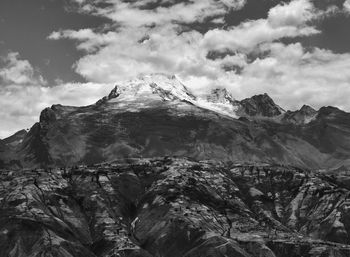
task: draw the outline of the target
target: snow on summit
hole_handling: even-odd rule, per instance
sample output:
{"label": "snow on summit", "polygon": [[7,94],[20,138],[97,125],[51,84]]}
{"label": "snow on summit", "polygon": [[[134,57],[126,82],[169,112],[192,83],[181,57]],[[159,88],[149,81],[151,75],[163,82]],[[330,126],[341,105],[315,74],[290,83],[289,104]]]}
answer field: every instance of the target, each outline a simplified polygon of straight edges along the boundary
{"label": "snow on summit", "polygon": [[166,101],[173,100],[178,100],[191,102],[195,101],[195,97],[190,92],[174,75],[169,75],[159,73],[141,76],[140,76],[135,79],[120,83],[117,84],[114,90],[116,94],[113,101],[137,101],[141,103],[146,101],[155,100],[162,100]]}
{"label": "snow on summit", "polygon": [[238,108],[238,104],[226,89],[219,89],[213,90],[210,95],[203,97],[197,97],[174,75],[170,75],[159,73],[144,75],[128,81],[118,83],[109,95],[109,96],[101,100],[116,104],[120,107],[131,106],[135,111],[139,108],[148,107],[152,102],[159,101],[176,101],[187,102],[201,108],[207,109],[228,116],[236,118],[237,117],[236,112]]}
{"label": "snow on summit", "polygon": [[272,99],[267,95],[260,95],[240,101],[236,100],[225,88],[218,88],[214,89],[208,94],[199,96],[195,96],[175,75],[169,75],[161,73],[145,75],[126,81],[117,83],[115,87],[108,96],[102,99],[97,103],[105,102],[109,103],[111,108],[115,109],[126,108],[130,111],[137,111],[141,108],[146,108],[161,104],[163,102],[171,102],[175,104],[186,103],[224,115],[233,118],[237,118],[243,116],[251,116],[272,117],[277,116],[282,113],[280,107],[274,103]]}

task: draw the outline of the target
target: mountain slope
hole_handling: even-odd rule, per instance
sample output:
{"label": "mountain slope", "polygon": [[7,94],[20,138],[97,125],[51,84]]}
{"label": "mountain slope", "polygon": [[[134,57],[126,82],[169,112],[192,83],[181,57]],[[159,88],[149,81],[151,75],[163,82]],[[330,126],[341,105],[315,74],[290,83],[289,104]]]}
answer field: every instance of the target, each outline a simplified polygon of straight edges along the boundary
{"label": "mountain slope", "polygon": [[47,108],[41,113],[40,122],[36,123],[16,148],[15,153],[11,156],[13,160],[19,160],[24,167],[58,165],[63,166],[79,164],[90,164],[127,157],[185,156],[198,160],[213,159],[218,161],[279,163],[314,168],[334,168],[350,165],[350,114],[331,107],[321,108],[310,121],[297,123],[290,116],[290,112],[285,113],[268,95],[259,95],[239,102],[223,90],[214,91],[205,99],[194,96],[176,77],[156,74],[135,79],[128,82],[118,84],[109,95],[92,105],[83,107],[73,107],[57,105]]}
{"label": "mountain slope", "polygon": [[11,136],[2,140],[3,143],[10,147],[15,147],[20,144],[21,144],[23,140],[27,133],[27,131],[23,129],[17,132]]}
{"label": "mountain slope", "polygon": [[16,150],[21,144],[23,140],[27,133],[26,130],[22,130],[17,132],[13,135],[0,141],[0,168],[9,167],[18,168],[22,167],[15,152]]}

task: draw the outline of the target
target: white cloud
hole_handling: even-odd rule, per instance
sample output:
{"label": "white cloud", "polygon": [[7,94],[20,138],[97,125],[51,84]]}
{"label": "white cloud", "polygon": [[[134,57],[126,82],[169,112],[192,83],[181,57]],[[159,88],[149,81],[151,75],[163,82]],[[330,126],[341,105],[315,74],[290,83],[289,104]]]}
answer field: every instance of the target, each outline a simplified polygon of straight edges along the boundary
{"label": "white cloud", "polygon": [[287,4],[282,4],[275,7],[270,10],[268,14],[268,19],[269,23],[273,26],[279,27],[286,26],[292,26],[296,27],[301,26],[305,26],[305,22],[309,21],[315,18],[317,13],[312,3],[308,0],[295,0]]}
{"label": "white cloud", "polygon": [[279,26],[273,27],[270,25],[268,20],[262,19],[258,19],[260,20],[248,21],[230,30],[216,29],[208,31],[204,36],[203,43],[203,47],[209,50],[222,50],[226,49],[248,53],[256,48],[259,44],[267,42],[272,42],[278,39],[289,37],[306,36],[318,33],[318,32],[315,28],[307,26],[300,27],[290,26]]}
{"label": "white cloud", "polygon": [[228,30],[222,29],[214,29],[207,32],[204,37],[203,42],[204,47],[210,50],[219,50],[228,49],[234,51],[250,52],[260,44],[262,43],[275,41],[275,40],[288,37],[307,36],[318,33],[319,31],[306,23],[313,19],[315,19],[318,15],[310,1],[306,0],[296,0],[286,4],[282,4],[270,9],[267,19],[262,19],[247,21],[239,25]]}
{"label": "white cloud", "polygon": [[222,4],[223,3],[227,6],[234,9],[239,9],[243,8],[247,1],[248,0],[221,0]]}
{"label": "white cloud", "polygon": [[79,50],[83,50],[87,52],[93,52],[97,50],[102,46],[112,43],[115,38],[117,34],[116,32],[111,32],[111,31],[103,34],[95,33],[92,29],[88,28],[86,29],[82,29],[78,31],[72,30],[56,31],[51,33],[48,37],[48,39],[54,40],[63,39],[72,39],[81,42],[77,47]]}
{"label": "white cloud", "polygon": [[[223,73],[222,67],[229,63],[243,66],[244,60],[237,53],[238,57],[219,61],[208,60],[206,57],[209,50],[229,49],[233,51],[248,53],[261,43],[271,42],[284,37],[294,37],[319,33],[316,29],[305,24],[312,16],[312,6],[307,0],[296,0],[287,5],[280,5],[270,10],[268,18],[245,22],[238,26],[228,30],[220,29],[213,29],[203,35],[196,31],[182,32],[179,23],[197,21],[217,15],[223,15],[228,11],[227,6],[231,8],[241,8],[246,1],[228,1],[206,0],[186,3],[182,2],[167,7],[159,7],[153,10],[138,8],[152,1],[123,2],[116,0],[110,0],[111,7],[107,9],[100,9],[90,3],[81,2],[83,10],[85,5],[94,14],[106,16],[116,21],[119,26],[116,31],[104,32],[99,32],[88,29],[84,29],[76,31],[70,30],[54,32],[48,37],[52,39],[66,38],[78,41],[78,49],[85,50],[88,54],[76,62],[75,70],[89,81],[98,82],[112,82],[136,76],[141,73],[165,72],[178,74],[185,79],[189,76],[205,76],[216,81]],[[284,22],[279,12],[287,15]],[[279,27],[275,24],[278,20],[282,23]],[[291,20],[302,19],[292,24]]]}
{"label": "white cloud", "polygon": [[345,11],[349,13],[350,13],[350,0],[346,0],[343,5]]}
{"label": "white cloud", "polygon": [[60,84],[59,86],[51,87],[46,87],[46,82],[42,77],[39,72],[35,70],[28,60],[24,60],[20,58],[18,53],[12,52],[1,58],[3,65],[0,69],[0,123],[0,138],[6,137],[21,129],[31,127],[34,123],[38,121],[40,113],[43,109],[54,104],[72,105],[79,106],[91,104],[109,93],[113,86],[112,84],[105,84],[85,83],[81,84],[77,83]]}
{"label": "white cloud", "polygon": [[0,138],[6,137],[21,129],[30,128],[34,123],[39,121],[40,112],[45,108],[55,104],[60,104],[72,106],[82,106],[91,104],[108,94],[113,87],[113,84],[77,83],[67,83],[59,86],[51,87],[36,86],[32,85],[24,87],[20,85],[12,85],[5,88],[0,86],[0,110],[7,110],[0,112]]}
{"label": "white cloud", "polygon": [[117,80],[121,80],[136,76],[141,73],[165,72],[185,74],[205,74],[210,77],[216,71],[205,57],[206,53],[202,53],[199,45],[202,35],[197,32],[187,32],[180,35],[173,33],[167,33],[174,28],[170,26],[150,31],[148,29],[140,30],[130,30],[117,33],[113,42],[94,54],[87,55],[78,61],[76,65],[76,71],[89,80],[96,82],[112,82]]}
{"label": "white cloud", "polygon": [[268,46],[271,52],[269,56],[263,59],[258,59],[246,67],[242,75],[242,85],[247,95],[260,91],[265,91],[272,95],[282,105],[292,109],[298,108],[306,103],[318,108],[322,106],[334,105],[349,110],[350,106],[348,99],[350,92],[350,74],[347,72],[350,68],[350,54],[335,54],[330,51],[316,48],[311,51],[305,51],[300,43],[285,45],[281,43],[275,43]]}
{"label": "white cloud", "polygon": [[[162,2],[173,3],[168,7],[161,7],[151,10],[139,7],[155,2],[151,0],[127,2],[116,0],[109,0],[111,7],[107,9],[99,8],[89,2],[80,1],[81,11],[110,18],[118,25],[116,31],[106,32],[98,32],[90,29],[55,32],[49,37],[53,39],[65,38],[78,41],[78,48],[87,51],[86,55],[76,62],[75,68],[78,73],[94,83],[111,83],[146,73],[163,72],[176,74],[193,90],[200,92],[213,86],[227,86],[238,99],[267,91],[284,107],[294,109],[305,103],[310,103],[316,107],[333,104],[350,110],[350,104],[346,103],[343,92],[348,92],[349,80],[347,74],[350,57],[346,54],[337,54],[317,48],[307,51],[299,44],[284,45],[276,42],[283,38],[290,38],[314,35],[321,32],[312,26],[312,22],[325,17],[333,12],[330,7],[325,11],[317,10],[310,0],[295,0],[288,3],[283,3],[271,8],[266,19],[248,20],[235,27],[210,29],[205,35],[195,31],[183,32],[180,24],[213,19],[219,24],[223,21],[223,16],[231,8],[242,8],[246,1],[225,1],[209,0],[175,3],[171,0]],[[213,60],[207,58],[208,51],[229,51],[231,55]],[[263,51],[265,57],[258,58],[252,64],[248,60],[248,55],[253,53],[259,56]],[[241,74],[234,71],[235,67],[240,67]]]}
{"label": "white cloud", "polygon": [[13,84],[28,85],[37,84],[41,85],[46,83],[42,77],[32,66],[27,60],[20,60],[18,52],[10,52],[5,56],[0,59],[3,67],[0,68],[0,78],[4,84]]}

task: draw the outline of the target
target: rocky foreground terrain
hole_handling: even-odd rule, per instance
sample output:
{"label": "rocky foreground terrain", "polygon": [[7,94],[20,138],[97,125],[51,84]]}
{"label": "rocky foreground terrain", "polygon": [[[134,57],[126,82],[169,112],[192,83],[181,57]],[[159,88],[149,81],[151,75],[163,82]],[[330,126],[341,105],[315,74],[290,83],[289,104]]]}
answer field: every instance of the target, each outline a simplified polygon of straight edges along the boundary
{"label": "rocky foreground terrain", "polygon": [[115,256],[158,257],[220,257],[346,257],[350,256],[350,181],[346,172],[336,172],[330,173],[309,171],[287,166],[261,164],[253,166],[165,157],[161,158],[143,158],[127,159],[98,165],[56,169],[0,170],[0,256],[17,257],[37,257],[41,256],[64,257],[110,257]]}

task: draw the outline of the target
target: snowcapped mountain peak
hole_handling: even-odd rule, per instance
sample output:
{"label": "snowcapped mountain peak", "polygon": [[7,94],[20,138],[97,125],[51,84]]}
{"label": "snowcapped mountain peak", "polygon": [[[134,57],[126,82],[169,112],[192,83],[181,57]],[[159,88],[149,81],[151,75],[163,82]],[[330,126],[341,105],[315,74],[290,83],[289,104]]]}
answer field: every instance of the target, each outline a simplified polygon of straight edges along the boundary
{"label": "snowcapped mountain peak", "polygon": [[108,96],[98,101],[98,104],[106,101],[111,102],[134,101],[141,102],[156,100],[169,101],[176,100],[192,102],[197,98],[179,81],[175,75],[170,75],[159,73],[154,73],[156,74],[143,75],[131,80],[119,83],[115,87]]}
{"label": "snowcapped mountain peak", "polygon": [[245,116],[260,118],[258,117],[276,117],[286,112],[280,107],[266,94],[257,95],[240,101],[236,100],[228,90],[224,88],[213,88],[209,94],[197,96],[193,95],[189,89],[174,75],[170,75],[161,73],[152,73],[154,74],[143,75],[131,80],[118,83],[108,96],[104,97],[95,104],[100,105],[108,102],[110,108],[122,110],[123,108],[132,111],[137,111],[144,108],[153,108],[164,102],[184,107],[183,103],[189,103],[192,105],[234,118]]}
{"label": "snowcapped mountain peak", "polygon": [[186,87],[175,75],[171,75],[160,73],[155,73],[153,74],[145,75],[138,78],[139,80],[144,81],[149,84],[152,89],[154,93],[161,95],[165,100],[175,100],[173,99],[185,100],[191,102],[195,100],[196,98]]}

